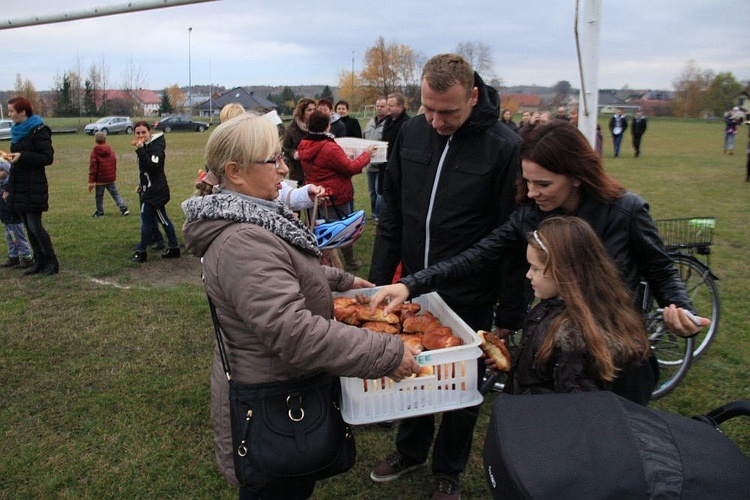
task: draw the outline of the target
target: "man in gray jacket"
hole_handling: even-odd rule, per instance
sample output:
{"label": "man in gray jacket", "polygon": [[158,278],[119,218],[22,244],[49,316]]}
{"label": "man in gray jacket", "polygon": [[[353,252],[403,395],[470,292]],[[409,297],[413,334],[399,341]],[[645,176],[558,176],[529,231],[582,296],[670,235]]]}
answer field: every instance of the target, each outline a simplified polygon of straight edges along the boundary
{"label": "man in gray jacket", "polygon": [[[367,177],[370,201],[371,213],[377,223],[379,217],[382,193],[382,175],[385,169],[386,163],[369,163],[365,169]],[[380,98],[376,100],[375,108],[376,114],[367,124],[363,133],[363,139],[379,141],[382,139],[383,125],[387,115],[387,102],[385,98]]]}

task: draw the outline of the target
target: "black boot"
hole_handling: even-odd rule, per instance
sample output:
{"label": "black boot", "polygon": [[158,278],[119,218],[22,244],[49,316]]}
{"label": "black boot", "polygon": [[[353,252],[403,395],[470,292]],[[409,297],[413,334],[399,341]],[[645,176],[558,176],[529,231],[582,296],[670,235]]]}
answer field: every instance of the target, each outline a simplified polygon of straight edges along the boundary
{"label": "black boot", "polygon": [[131,260],[134,262],[141,263],[145,263],[147,260],[147,252],[136,251],[133,256]]}
{"label": "black boot", "polygon": [[180,256],[180,248],[179,247],[175,248],[169,248],[160,256],[165,259],[174,258],[179,258]]}
{"label": "black boot", "polygon": [[26,275],[31,275],[39,273],[45,268],[46,264],[46,262],[40,259],[39,259],[35,261],[33,265],[26,270],[23,274]]}
{"label": "black boot", "polygon": [[7,261],[1,264],[0,263],[0,267],[6,268],[19,266],[20,262],[20,261],[19,257],[9,257]]}
{"label": "black boot", "polygon": [[50,275],[59,273],[59,264],[57,260],[55,258],[55,260],[48,262],[45,266],[40,272],[40,274],[45,275]]}

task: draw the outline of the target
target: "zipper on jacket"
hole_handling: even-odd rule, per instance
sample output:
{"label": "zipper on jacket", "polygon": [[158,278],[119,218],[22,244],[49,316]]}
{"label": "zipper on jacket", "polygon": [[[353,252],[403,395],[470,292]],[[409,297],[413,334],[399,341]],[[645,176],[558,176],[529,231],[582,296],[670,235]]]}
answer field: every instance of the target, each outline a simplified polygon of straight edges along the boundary
{"label": "zipper on jacket", "polygon": [[440,158],[432,188],[425,225],[425,236],[424,259],[423,268],[429,268],[430,237],[430,224],[437,188],[445,159],[446,158],[453,135],[451,135],[448,139]]}

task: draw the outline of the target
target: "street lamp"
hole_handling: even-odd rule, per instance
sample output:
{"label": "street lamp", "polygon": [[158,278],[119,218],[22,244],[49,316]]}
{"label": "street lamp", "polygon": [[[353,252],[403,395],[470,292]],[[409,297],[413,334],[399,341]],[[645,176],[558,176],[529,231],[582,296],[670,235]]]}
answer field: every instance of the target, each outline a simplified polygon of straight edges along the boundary
{"label": "street lamp", "polygon": [[192,116],[191,108],[192,100],[192,83],[191,60],[191,37],[192,27],[188,27],[188,36],[189,68],[189,74],[188,97],[188,112],[189,116]]}

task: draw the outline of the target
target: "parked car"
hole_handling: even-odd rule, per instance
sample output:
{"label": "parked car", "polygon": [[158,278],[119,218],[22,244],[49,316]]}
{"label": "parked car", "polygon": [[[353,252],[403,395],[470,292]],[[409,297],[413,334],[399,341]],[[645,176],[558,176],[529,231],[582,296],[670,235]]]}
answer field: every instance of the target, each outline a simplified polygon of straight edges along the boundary
{"label": "parked car", "polygon": [[14,121],[5,119],[0,121],[0,140],[6,140],[11,138],[11,134],[10,129]]}
{"label": "parked car", "polygon": [[200,132],[206,131],[209,127],[209,123],[195,121],[185,116],[168,116],[156,122],[153,127],[155,130],[159,130],[168,133],[174,130],[190,130]]}
{"label": "parked car", "polygon": [[123,116],[108,116],[100,119],[94,123],[86,125],[84,128],[85,133],[92,135],[101,131],[106,135],[112,133],[118,133],[123,132],[130,135],[134,130],[133,123],[129,117]]}

